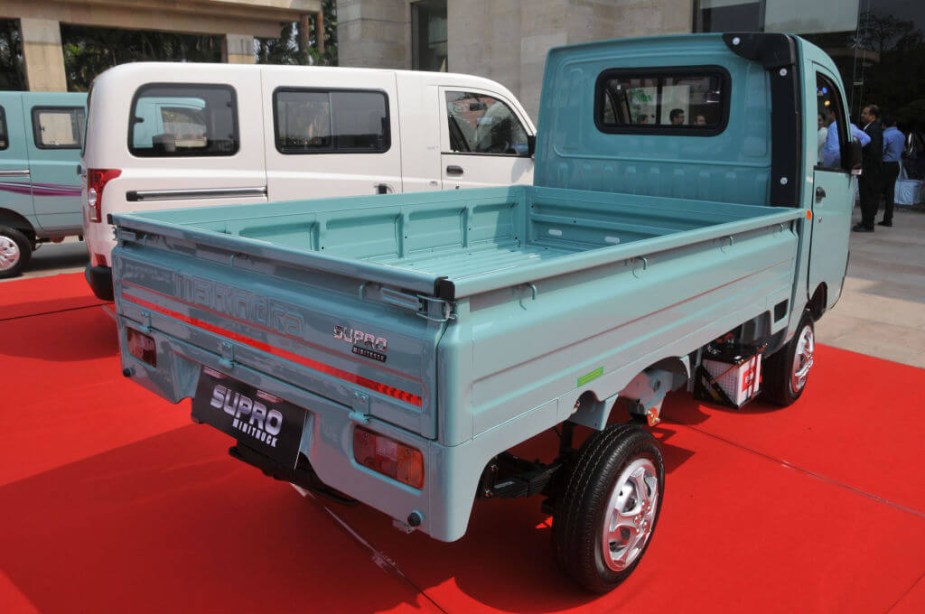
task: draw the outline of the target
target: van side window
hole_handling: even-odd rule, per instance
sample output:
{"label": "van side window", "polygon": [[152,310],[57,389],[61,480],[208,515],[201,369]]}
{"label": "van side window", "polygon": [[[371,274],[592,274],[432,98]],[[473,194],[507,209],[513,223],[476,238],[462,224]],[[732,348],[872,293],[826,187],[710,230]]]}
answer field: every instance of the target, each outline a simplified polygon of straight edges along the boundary
{"label": "van side window", "polygon": [[327,153],[381,153],[390,149],[390,127],[387,95],[377,91],[279,89],[274,92],[274,119],[277,150],[284,154]]}
{"label": "van side window", "polygon": [[236,95],[230,86],[191,84],[150,84],[139,88],[134,97],[130,116],[129,149],[134,156],[145,157],[229,156],[238,152],[240,140],[238,130]]}
{"label": "van side window", "polygon": [[9,144],[9,140],[8,133],[5,116],[5,112],[4,108],[0,105],[0,150],[4,150],[8,148]]}
{"label": "van side window", "polygon": [[507,104],[491,96],[478,93],[455,91],[446,92],[446,97],[451,151],[460,153],[499,154],[526,156],[529,151],[527,133],[520,121]]}
{"label": "van side window", "polygon": [[680,69],[620,69],[604,71],[597,79],[595,97],[595,121],[599,130],[609,133],[624,133],[639,132],[697,136],[717,135],[725,128],[728,118],[729,74],[720,67],[706,66]]}
{"label": "van side window", "polygon": [[36,147],[43,149],[80,149],[83,140],[85,124],[85,110],[81,107],[35,107],[32,111],[33,134]]}

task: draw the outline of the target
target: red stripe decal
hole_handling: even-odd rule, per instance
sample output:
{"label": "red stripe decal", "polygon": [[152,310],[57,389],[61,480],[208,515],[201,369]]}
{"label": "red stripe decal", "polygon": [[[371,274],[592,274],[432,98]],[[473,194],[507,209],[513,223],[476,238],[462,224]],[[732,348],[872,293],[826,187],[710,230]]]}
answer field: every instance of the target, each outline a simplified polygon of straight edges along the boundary
{"label": "red stripe decal", "polygon": [[278,357],[301,365],[324,374],[338,378],[418,407],[422,407],[423,403],[421,397],[408,392],[299,355],[288,351],[192,317],[171,310],[136,296],[122,292],[122,298],[130,302],[209,332],[225,337]]}

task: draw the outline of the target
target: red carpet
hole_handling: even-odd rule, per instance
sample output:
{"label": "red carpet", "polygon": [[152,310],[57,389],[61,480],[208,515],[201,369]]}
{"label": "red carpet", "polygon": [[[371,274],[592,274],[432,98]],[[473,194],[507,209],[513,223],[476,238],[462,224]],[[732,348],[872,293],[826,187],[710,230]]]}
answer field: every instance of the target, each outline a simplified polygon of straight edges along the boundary
{"label": "red carpet", "polygon": [[646,558],[628,582],[604,598],[585,595],[559,576],[551,559],[549,520],[539,512],[539,499],[478,503],[466,538],[452,545],[394,531],[388,519],[367,507],[345,507],[302,496],[225,455],[230,440],[208,428],[190,424],[188,404],[172,406],[121,377],[113,322],[92,299],[83,303],[70,275],[0,284],[0,357],[5,409],[0,438],[0,612],[410,611],[831,612],[925,612],[925,466],[920,439],[925,429],[925,371],[822,346],[805,398],[784,411],[756,403],[739,412],[702,405],[677,393],[665,406],[666,423],[654,430],[664,445],[668,472],[664,513]]}
{"label": "red carpet", "polygon": [[81,272],[47,277],[24,279],[0,284],[0,322],[10,319],[44,313],[54,313],[104,303],[95,297]]}

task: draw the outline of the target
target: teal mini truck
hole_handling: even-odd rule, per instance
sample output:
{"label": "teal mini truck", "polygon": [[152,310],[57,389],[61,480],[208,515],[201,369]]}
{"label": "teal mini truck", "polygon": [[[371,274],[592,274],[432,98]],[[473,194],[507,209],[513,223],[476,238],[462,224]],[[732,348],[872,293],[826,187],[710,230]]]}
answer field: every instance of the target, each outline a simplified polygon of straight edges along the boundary
{"label": "teal mini truck", "polygon": [[[390,516],[401,529],[422,531],[439,540],[455,541],[465,534],[476,498],[540,496],[553,518],[554,555],[564,572],[590,591],[607,592],[633,572],[650,543],[664,498],[665,470],[659,444],[645,426],[657,424],[663,400],[671,390],[705,388],[741,405],[741,390],[705,375],[706,363],[726,360],[748,392],[784,406],[800,398],[813,363],[814,324],[840,297],[847,264],[853,177],[860,146],[850,141],[843,86],[829,57],[794,35],[741,33],[614,40],[552,49],[548,57],[542,91],[534,185],[113,215],[119,245],[114,252],[115,297],[124,374],[172,402],[192,398],[192,417],[235,438],[232,455],[280,479],[341,499],[356,499]],[[817,112],[832,107],[842,156],[834,167],[817,161]],[[525,460],[511,450],[526,441],[548,447],[541,460]]]}
{"label": "teal mini truck", "polygon": [[65,237],[82,235],[82,217],[81,180],[78,169],[84,134],[87,95],[82,93],[20,92],[0,92],[0,279],[19,276],[28,264],[34,250],[44,243],[62,241]]}

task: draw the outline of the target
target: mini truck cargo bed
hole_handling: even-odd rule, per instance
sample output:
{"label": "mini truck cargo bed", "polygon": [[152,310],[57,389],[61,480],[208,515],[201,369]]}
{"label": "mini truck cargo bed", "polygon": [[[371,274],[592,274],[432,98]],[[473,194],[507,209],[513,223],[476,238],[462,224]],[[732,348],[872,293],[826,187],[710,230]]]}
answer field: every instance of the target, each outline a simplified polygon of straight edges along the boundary
{"label": "mini truck cargo bed", "polygon": [[[175,402],[195,395],[203,366],[307,410],[299,450],[326,484],[400,518],[418,510],[424,531],[447,541],[463,535],[481,468],[496,454],[570,417],[582,393],[611,398],[645,367],[668,357],[680,357],[792,296],[800,210],[539,188],[526,186],[416,195],[402,195],[115,215],[120,244],[115,254],[119,320],[124,342],[127,329],[137,327],[157,343],[157,369],[129,357],[126,365],[138,380]],[[419,491],[357,467],[351,446],[355,424],[371,424],[423,453],[426,476]],[[784,317],[773,324],[778,330],[788,324]],[[245,445],[248,433],[236,433]]]}

